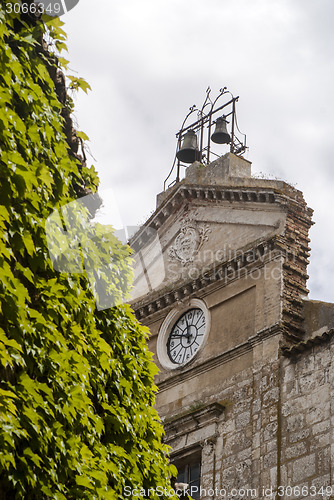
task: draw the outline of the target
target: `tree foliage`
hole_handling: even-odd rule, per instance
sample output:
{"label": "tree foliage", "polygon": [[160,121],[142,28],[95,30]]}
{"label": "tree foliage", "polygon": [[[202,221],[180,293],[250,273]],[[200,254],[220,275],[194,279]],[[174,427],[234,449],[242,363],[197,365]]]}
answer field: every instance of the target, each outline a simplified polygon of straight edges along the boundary
{"label": "tree foliage", "polygon": [[[123,499],[125,486],[138,490],[162,487],[170,491],[169,470],[164,447],[161,443],[162,428],[154,408],[154,366],[146,347],[147,330],[137,322],[128,306],[123,305],[103,311],[96,311],[94,298],[85,274],[67,274],[54,271],[48,253],[44,221],[53,211],[77,198],[78,186],[96,192],[98,181],[94,168],[81,164],[70,152],[63,129],[62,106],[56,94],[52,71],[60,63],[58,58],[47,56],[42,46],[42,39],[46,34],[54,47],[63,48],[65,36],[59,20],[31,23],[16,14],[6,12],[6,2],[1,0],[0,7],[0,499]],[[127,249],[110,234],[96,249],[96,265],[105,266],[113,255],[126,262]],[[72,88],[78,88],[83,81],[71,79]],[[171,492],[156,498],[175,498]],[[117,286],[117,268],[112,275]],[[145,498],[143,490],[137,498]]]}

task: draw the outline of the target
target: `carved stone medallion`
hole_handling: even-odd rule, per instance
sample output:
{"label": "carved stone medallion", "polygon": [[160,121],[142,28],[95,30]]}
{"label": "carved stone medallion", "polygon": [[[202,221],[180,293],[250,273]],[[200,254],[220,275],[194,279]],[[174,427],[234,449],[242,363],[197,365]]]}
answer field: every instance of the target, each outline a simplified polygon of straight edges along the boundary
{"label": "carved stone medallion", "polygon": [[174,244],[169,248],[168,253],[170,259],[180,261],[182,265],[186,265],[194,261],[195,256],[205,241],[207,241],[210,230],[208,225],[199,225],[194,221],[187,220],[186,218],[179,234],[175,239]]}

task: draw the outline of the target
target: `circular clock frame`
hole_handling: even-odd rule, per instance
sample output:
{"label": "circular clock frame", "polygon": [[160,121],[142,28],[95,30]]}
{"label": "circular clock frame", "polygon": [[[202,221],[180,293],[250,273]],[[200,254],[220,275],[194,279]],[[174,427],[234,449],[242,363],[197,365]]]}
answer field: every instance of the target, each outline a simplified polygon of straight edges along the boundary
{"label": "circular clock frame", "polygon": [[[181,368],[194,360],[202,349],[206,342],[210,329],[210,313],[204,301],[199,299],[191,299],[186,306],[176,307],[167,315],[160,328],[157,343],[157,354],[160,364],[166,369],[172,370]],[[169,351],[171,341],[173,332],[178,332],[178,323],[186,313],[198,309],[202,311],[205,325],[200,331],[200,335],[201,341],[196,351],[189,350],[187,348],[192,345],[195,338],[197,338],[198,332],[197,328],[192,327],[182,330],[179,343],[182,351],[183,348],[184,360],[182,357],[180,362],[173,361],[173,357]],[[187,353],[192,352],[187,360]],[[177,333],[175,338],[179,336]]]}

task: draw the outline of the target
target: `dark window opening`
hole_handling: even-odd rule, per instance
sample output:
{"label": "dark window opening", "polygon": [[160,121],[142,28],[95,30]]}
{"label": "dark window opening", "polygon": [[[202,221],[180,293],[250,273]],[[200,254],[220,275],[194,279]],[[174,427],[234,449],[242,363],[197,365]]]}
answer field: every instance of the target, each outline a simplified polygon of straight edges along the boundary
{"label": "dark window opening", "polygon": [[201,466],[200,457],[197,453],[195,456],[189,457],[184,457],[179,460],[175,459],[173,462],[178,470],[178,474],[177,476],[176,483],[184,483],[189,485],[188,490],[194,500],[200,500],[200,478]]}

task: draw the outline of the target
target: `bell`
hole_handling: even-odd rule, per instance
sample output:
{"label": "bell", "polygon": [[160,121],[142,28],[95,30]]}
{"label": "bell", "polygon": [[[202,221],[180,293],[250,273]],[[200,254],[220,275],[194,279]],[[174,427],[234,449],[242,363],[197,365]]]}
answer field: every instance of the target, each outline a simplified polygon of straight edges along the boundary
{"label": "bell", "polygon": [[176,156],[181,162],[188,163],[192,163],[199,159],[199,152],[197,144],[197,137],[196,133],[192,130],[188,130],[185,135],[182,146],[178,152],[177,152]]}
{"label": "bell", "polygon": [[223,117],[219,117],[216,121],[216,128],[214,132],[211,137],[211,139],[214,143],[221,144],[226,144],[230,143],[231,139],[231,138],[227,131],[226,127],[227,121],[224,116]]}

